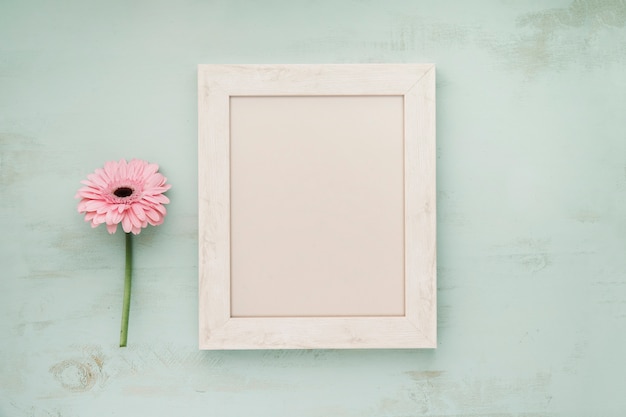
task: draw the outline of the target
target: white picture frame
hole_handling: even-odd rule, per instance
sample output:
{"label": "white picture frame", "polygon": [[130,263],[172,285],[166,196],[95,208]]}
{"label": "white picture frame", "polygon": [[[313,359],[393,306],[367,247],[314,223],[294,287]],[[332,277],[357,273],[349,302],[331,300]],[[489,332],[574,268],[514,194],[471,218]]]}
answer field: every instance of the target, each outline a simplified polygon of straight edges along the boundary
{"label": "white picture frame", "polygon": [[[336,64],[330,65],[198,65],[199,293],[199,349],[274,349],[435,348],[437,343],[436,257],[435,68],[433,64]],[[331,191],[332,183],[346,183],[353,192]],[[309,227],[312,220],[321,224],[337,221],[332,227]],[[372,278],[359,279],[359,270],[372,271]],[[388,208],[362,202],[392,201]],[[339,240],[332,235],[338,227],[343,234]],[[320,207],[310,208],[310,201],[322,201]],[[354,252],[344,256],[338,248],[347,248]],[[315,163],[307,164],[307,155],[315,155]],[[335,292],[333,288],[344,280],[348,283]],[[379,224],[374,224],[379,212],[385,213]],[[377,253],[390,247],[389,256]],[[343,161],[355,166],[344,170]],[[355,140],[363,135],[367,145]],[[378,232],[360,233],[369,227]],[[362,177],[373,172],[367,183]],[[319,252],[310,255],[313,245]],[[329,271],[330,279],[319,271]],[[346,216],[345,210],[357,211]],[[372,185],[381,178],[382,185]],[[285,276],[276,278],[283,269]],[[311,194],[324,193],[322,198]],[[317,238],[321,244],[310,243]]]}

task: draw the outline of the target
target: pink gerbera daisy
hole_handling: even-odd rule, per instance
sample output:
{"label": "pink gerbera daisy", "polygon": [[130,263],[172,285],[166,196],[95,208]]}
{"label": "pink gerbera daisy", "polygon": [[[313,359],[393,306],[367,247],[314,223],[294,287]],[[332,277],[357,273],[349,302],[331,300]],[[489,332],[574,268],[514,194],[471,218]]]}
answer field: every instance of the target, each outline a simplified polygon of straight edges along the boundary
{"label": "pink gerbera daisy", "polygon": [[157,172],[159,167],[142,160],[134,159],[129,162],[123,159],[118,162],[112,161],[105,163],[104,167],[98,169],[81,182],[85,186],[78,190],[76,197],[81,199],[78,205],[78,213],[85,213],[85,221],[91,221],[92,228],[105,223],[109,234],[116,233],[118,223],[122,223],[123,232],[137,234],[149,224],[154,226],[162,224],[167,211],[163,204],[169,203],[169,198],[163,194],[172,186],[166,183],[167,178]]}

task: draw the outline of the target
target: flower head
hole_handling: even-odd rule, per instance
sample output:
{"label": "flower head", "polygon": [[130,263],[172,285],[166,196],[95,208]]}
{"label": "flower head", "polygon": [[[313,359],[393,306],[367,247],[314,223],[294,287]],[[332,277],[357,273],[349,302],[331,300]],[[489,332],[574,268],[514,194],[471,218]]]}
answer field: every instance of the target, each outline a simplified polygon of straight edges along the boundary
{"label": "flower head", "polygon": [[166,178],[158,172],[158,166],[139,159],[134,159],[129,162],[123,159],[118,162],[112,161],[105,163],[104,167],[98,169],[81,182],[85,186],[78,190],[76,197],[81,199],[78,205],[78,212],[85,215],[85,221],[91,221],[92,228],[105,223],[109,234],[116,233],[118,223],[122,223],[123,232],[137,234],[149,224],[155,226],[163,223],[167,211],[163,205],[169,203],[169,199],[163,193],[172,186],[166,183]]}

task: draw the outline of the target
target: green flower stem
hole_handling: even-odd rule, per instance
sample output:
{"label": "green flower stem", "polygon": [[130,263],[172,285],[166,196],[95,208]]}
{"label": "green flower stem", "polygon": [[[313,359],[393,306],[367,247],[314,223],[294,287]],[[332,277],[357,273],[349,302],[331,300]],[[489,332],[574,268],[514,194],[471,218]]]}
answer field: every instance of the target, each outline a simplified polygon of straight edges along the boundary
{"label": "green flower stem", "polygon": [[120,336],[120,347],[126,347],[127,343],[128,329],[129,316],[131,292],[132,274],[132,234],[127,232],[125,241],[126,245],[125,268],[125,276],[124,289],[123,306],[121,327]]}

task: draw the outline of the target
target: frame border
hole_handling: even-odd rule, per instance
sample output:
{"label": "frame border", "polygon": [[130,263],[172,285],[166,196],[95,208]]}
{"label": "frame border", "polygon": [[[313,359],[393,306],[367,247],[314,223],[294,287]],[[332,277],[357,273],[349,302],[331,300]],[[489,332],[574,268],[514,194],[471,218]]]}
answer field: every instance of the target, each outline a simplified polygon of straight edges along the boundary
{"label": "frame border", "polygon": [[[212,65],[198,65],[198,112],[199,294],[199,349],[228,349],[427,348],[436,348],[436,164],[435,64],[348,64],[292,65]],[[229,104],[231,96],[325,96],[398,95],[404,98],[405,310],[404,316],[386,317],[277,317],[233,318],[230,314],[230,131]]]}

